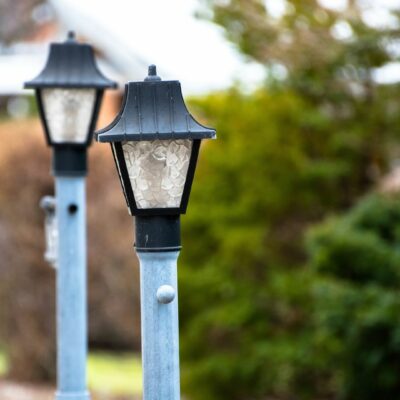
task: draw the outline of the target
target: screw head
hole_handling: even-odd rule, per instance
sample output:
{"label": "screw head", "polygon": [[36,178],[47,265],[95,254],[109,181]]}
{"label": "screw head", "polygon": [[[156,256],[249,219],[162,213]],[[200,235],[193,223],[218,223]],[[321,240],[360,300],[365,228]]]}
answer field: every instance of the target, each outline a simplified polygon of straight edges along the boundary
{"label": "screw head", "polygon": [[175,290],[172,286],[168,285],[163,285],[158,288],[156,296],[159,303],[166,304],[170,303],[174,300],[175,296]]}

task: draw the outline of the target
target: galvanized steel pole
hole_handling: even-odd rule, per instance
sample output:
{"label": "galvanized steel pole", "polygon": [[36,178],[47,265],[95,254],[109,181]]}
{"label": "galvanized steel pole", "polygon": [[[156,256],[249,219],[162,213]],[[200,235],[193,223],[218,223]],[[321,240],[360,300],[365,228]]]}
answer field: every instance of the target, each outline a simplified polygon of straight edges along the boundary
{"label": "galvanized steel pole", "polygon": [[143,378],[143,400],[180,400],[179,347],[178,308],[177,283],[177,260],[179,255],[179,251],[163,252],[145,252],[137,251],[140,262],[141,304],[142,350]]}
{"label": "galvanized steel pole", "polygon": [[57,288],[57,332],[58,364],[56,400],[89,400],[90,397],[86,387],[87,331],[87,313],[86,298],[87,294],[86,263],[86,218],[85,195],[85,176],[74,177],[56,176],[56,196],[59,239],[58,253]]}
{"label": "galvanized steel pole", "polygon": [[177,271],[177,262],[181,246],[180,239],[180,216],[155,216],[143,217],[135,216],[135,247],[140,263],[141,305],[142,353],[143,377],[143,400],[180,400],[179,344]]}

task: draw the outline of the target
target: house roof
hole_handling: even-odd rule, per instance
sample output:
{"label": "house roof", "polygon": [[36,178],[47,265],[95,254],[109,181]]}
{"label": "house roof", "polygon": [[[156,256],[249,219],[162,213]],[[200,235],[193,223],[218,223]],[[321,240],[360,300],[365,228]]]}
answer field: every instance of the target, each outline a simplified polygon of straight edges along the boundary
{"label": "house roof", "polygon": [[[126,45],[116,38],[112,30],[106,25],[101,23],[84,12],[68,0],[48,0],[54,9],[62,31],[62,37],[64,37],[66,32],[72,29],[80,36],[85,38],[97,50],[99,58],[108,63],[110,68],[114,70],[124,79],[119,83],[124,83],[130,80],[142,79],[143,71],[151,63],[137,55]],[[115,77],[111,76],[112,80]]]}
{"label": "house roof", "polygon": [[131,50],[120,43],[116,46],[117,41],[107,27],[99,25],[84,14],[79,12],[78,8],[70,6],[68,1],[62,0],[49,0],[56,13],[56,29],[53,37],[43,43],[35,43],[29,42],[17,44],[8,49],[7,53],[0,53],[0,76],[4,77],[0,86],[0,96],[9,96],[30,93],[23,89],[23,84],[39,74],[46,62],[49,50],[49,41],[57,42],[63,41],[68,30],[72,28],[95,48],[97,62],[104,75],[117,82],[123,87],[124,83],[129,80],[140,79],[149,64],[134,54]]}

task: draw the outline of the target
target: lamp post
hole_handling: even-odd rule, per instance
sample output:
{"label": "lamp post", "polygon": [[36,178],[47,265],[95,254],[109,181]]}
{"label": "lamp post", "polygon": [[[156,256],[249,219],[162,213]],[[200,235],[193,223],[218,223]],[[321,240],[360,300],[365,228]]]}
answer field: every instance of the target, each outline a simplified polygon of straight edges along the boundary
{"label": "lamp post", "polygon": [[38,106],[48,145],[53,148],[53,163],[52,172],[55,177],[58,233],[57,280],[57,400],[89,400],[89,395],[86,386],[87,330],[86,285],[86,221],[85,198],[85,178],[87,171],[87,148],[91,142],[104,89],[115,87],[115,83],[104,77],[97,68],[92,47],[86,44],[81,44],[76,41],[73,33],[69,33],[68,38],[64,43],[52,43],[48,59],[42,72],[34,79],[25,83],[25,87],[35,89]]}
{"label": "lamp post", "polygon": [[125,96],[120,113],[109,126],[97,132],[96,141],[110,143],[130,215],[135,216],[135,247],[140,263],[142,350],[144,389],[143,399],[148,400],[176,400],[180,399],[179,368],[178,299],[177,292],[177,261],[181,247],[180,236],[180,215],[186,211],[201,141],[202,139],[215,138],[215,130],[203,126],[194,120],[186,108],[178,81],[163,81],[156,75],[156,68],[153,64],[149,69],[149,76],[142,82],[129,82],[125,87]]}

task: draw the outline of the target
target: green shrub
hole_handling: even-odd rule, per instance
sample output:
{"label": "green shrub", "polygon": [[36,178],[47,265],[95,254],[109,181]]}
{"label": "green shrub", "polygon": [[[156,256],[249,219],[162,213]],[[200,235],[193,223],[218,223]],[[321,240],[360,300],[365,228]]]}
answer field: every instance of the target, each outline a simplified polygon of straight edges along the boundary
{"label": "green shrub", "polygon": [[340,218],[332,219],[312,230],[308,242],[311,268],[318,274],[313,284],[314,307],[313,320],[315,331],[315,344],[325,352],[330,364],[330,372],[340,383],[339,387],[342,397],[349,400],[396,399],[400,392],[400,383],[398,379],[400,372],[400,300],[399,293],[400,255],[399,238],[397,234],[400,218],[400,196],[373,195],[366,198],[348,214]]}
{"label": "green shrub", "polygon": [[312,256],[312,263],[318,272],[355,283],[367,283],[372,282],[380,285],[396,287],[399,283],[399,270],[400,254],[393,250],[392,246],[383,239],[369,229],[367,230],[361,229],[348,224],[347,222],[339,224],[335,221],[331,221],[323,226],[314,237],[310,246],[310,252]]}
{"label": "green shrub", "polygon": [[[194,399],[229,399],[265,398],[266,394],[289,400],[294,392],[298,398],[312,399],[338,392],[340,381],[330,365],[330,355],[314,348],[312,317],[312,289],[315,272],[303,269],[306,259],[303,238],[305,230],[325,215],[345,208],[374,184],[365,179],[370,157],[359,157],[360,150],[348,137],[358,141],[366,133],[362,129],[338,133],[332,120],[323,116],[299,96],[289,90],[270,93],[266,89],[248,96],[233,90],[192,102],[192,108],[217,128],[218,140],[205,143],[202,149],[187,215],[183,219],[183,248],[180,266],[180,309],[182,341],[183,389]],[[388,272],[364,266],[361,259],[353,274],[367,279],[372,273],[390,288],[396,258],[386,259],[386,250],[368,245],[370,255],[380,262],[386,261]],[[370,149],[385,158],[385,146]],[[355,237],[353,246],[363,246],[358,242]],[[347,266],[336,267],[347,273]],[[351,191],[339,190],[343,187],[352,187]],[[319,156],[311,149],[317,146]]]}
{"label": "green shrub", "polygon": [[[353,220],[336,226],[337,222],[326,223],[308,244],[312,267],[308,268],[303,236],[309,227],[330,215],[345,211],[379,182],[397,149],[399,118],[399,88],[397,84],[379,85],[374,79],[375,69],[397,59],[387,44],[398,40],[399,29],[368,26],[364,17],[365,2],[350,1],[344,12],[325,7],[319,0],[286,0],[281,16],[272,15],[269,3],[257,0],[202,1],[205,16],[220,26],[227,37],[246,58],[265,66],[265,86],[247,96],[236,89],[192,101],[196,113],[217,128],[218,140],[203,146],[187,216],[184,220],[184,246],[180,268],[180,288],[183,376],[183,389],[194,399],[300,399],[337,398],[340,394],[350,399],[361,398],[354,388],[371,392],[377,398],[396,398],[395,387],[373,379],[377,364],[368,370],[371,377],[363,387],[359,376],[363,370],[351,362],[357,360],[357,337],[363,343],[365,330],[360,322],[352,336],[348,332],[367,295],[363,290],[380,290],[388,297],[397,289],[399,256],[394,249],[399,234],[396,226],[397,208],[383,200],[375,200],[375,216],[368,215],[366,202],[351,213]],[[391,17],[392,26],[400,26],[398,6]],[[347,28],[349,38],[338,37],[337,28]],[[390,381],[384,365],[382,371],[386,383]],[[371,295],[370,306],[379,298]],[[389,332],[394,321],[387,321]],[[388,353],[396,354],[395,346]]]}

